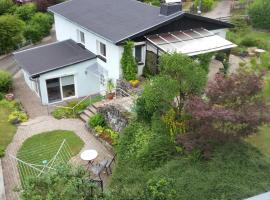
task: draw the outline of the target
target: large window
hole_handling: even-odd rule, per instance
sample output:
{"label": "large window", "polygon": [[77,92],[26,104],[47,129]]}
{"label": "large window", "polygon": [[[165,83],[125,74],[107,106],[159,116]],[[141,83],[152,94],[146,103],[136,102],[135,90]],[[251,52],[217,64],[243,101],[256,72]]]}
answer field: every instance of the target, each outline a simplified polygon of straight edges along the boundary
{"label": "large window", "polygon": [[50,79],[46,80],[47,90],[48,98],[48,102],[51,103],[55,102],[60,101],[67,98],[73,97],[75,96],[75,92],[74,75],[68,75],[70,76],[65,76],[63,77]]}
{"label": "large window", "polygon": [[71,75],[69,76],[61,77],[61,82],[62,88],[63,98],[65,98],[75,96],[75,92],[74,77],[75,76]]}

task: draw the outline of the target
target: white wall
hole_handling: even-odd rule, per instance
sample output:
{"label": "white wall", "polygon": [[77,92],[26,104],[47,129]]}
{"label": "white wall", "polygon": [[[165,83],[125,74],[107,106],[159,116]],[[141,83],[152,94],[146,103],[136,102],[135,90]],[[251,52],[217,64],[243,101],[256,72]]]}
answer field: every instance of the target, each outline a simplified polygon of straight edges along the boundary
{"label": "white wall", "polygon": [[120,61],[122,56],[123,48],[120,46],[118,46],[107,40],[93,33],[92,33],[85,29],[80,26],[73,23],[61,16],[54,13],[55,27],[57,40],[60,41],[68,39],[73,39],[74,41],[78,41],[77,34],[77,30],[84,32],[85,36],[85,47],[92,52],[96,54],[98,54],[97,49],[97,40],[105,44],[106,46],[106,59],[107,61],[105,62],[99,59],[98,60],[99,64],[103,66],[108,72],[108,78],[111,78],[115,80],[119,78],[121,76],[121,72]]}
{"label": "white wall", "polygon": [[99,77],[90,72],[87,68],[96,62],[96,59],[92,59],[94,60],[91,60],[80,63],[60,69],[56,70],[40,75],[39,79],[40,83],[41,100],[44,105],[48,104],[48,98],[47,93],[46,80],[49,79],[61,77],[69,75],[74,75],[74,79],[75,87],[76,98],[87,96],[87,95],[99,93],[100,89],[100,81]]}

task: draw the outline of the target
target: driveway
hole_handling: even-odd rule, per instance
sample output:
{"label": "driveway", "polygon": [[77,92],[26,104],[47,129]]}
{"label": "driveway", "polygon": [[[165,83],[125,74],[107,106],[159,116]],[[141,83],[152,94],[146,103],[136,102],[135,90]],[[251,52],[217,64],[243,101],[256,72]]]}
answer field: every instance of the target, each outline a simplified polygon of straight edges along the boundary
{"label": "driveway", "polygon": [[222,17],[226,17],[230,15],[230,10],[231,2],[233,1],[229,0],[219,0],[221,1],[217,1],[217,4],[213,10],[204,14],[205,17],[214,18],[214,19]]}

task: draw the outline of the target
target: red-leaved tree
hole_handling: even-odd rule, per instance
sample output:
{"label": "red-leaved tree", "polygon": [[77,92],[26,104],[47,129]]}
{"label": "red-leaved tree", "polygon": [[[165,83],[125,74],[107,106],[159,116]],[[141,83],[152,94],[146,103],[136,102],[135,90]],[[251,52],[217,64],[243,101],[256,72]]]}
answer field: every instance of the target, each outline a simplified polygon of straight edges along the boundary
{"label": "red-leaved tree", "polygon": [[189,129],[187,133],[178,137],[177,140],[178,144],[182,144],[187,151],[192,151],[195,149],[202,151],[205,157],[209,156],[214,143],[222,142],[228,138],[246,136],[255,133],[260,125],[264,123],[270,122],[269,108],[265,99],[262,94],[264,72],[258,73],[242,70],[236,74],[228,75],[230,76],[217,75],[215,81],[211,82],[208,86],[205,96],[201,97],[196,96],[189,99],[185,107],[185,111],[191,115],[189,122]]}

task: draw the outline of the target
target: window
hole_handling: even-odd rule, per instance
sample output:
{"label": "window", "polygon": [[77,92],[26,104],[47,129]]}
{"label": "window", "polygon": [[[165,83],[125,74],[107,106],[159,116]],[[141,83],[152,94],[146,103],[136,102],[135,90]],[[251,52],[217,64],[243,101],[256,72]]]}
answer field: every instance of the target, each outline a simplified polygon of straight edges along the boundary
{"label": "window", "polygon": [[103,86],[105,86],[105,78],[103,74],[100,74],[100,84]]}
{"label": "window", "polygon": [[71,75],[69,76],[61,77],[61,82],[62,88],[63,98],[65,98],[75,96],[75,92],[74,77],[75,76]]}
{"label": "window", "polygon": [[135,46],[135,58],[138,64],[139,62],[139,64],[142,63],[143,63],[142,56],[142,46]]}
{"label": "window", "polygon": [[77,30],[78,38],[78,42],[84,44],[85,44],[85,37],[84,32],[83,32],[79,30]]}
{"label": "window", "polygon": [[106,56],[106,45],[104,43],[97,41],[97,50],[98,54],[105,58]]}
{"label": "window", "polygon": [[100,42],[100,54],[105,57],[106,57],[106,45]]}

